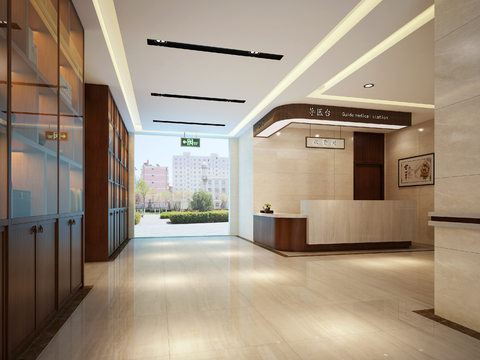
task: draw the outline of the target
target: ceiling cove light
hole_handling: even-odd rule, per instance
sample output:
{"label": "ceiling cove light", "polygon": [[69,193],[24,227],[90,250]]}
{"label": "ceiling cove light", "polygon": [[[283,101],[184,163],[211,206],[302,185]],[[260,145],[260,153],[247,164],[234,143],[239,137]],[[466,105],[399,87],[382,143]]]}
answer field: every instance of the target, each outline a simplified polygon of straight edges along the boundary
{"label": "ceiling cove light", "polygon": [[183,43],[161,40],[147,39],[147,44],[153,46],[159,46],[163,47],[180,49],[197,51],[231,55],[257,58],[273,60],[280,60],[284,57],[282,55],[267,53],[263,53],[256,51],[252,51],[233,49],[217,47],[201,45]]}
{"label": "ceiling cove light", "polygon": [[372,83],[368,83],[363,86],[365,88],[370,88],[374,87],[374,84]]}
{"label": "ceiling cove light", "polygon": [[160,120],[153,120],[153,122],[160,123],[164,123],[182,125],[189,125],[208,126],[225,126],[225,124],[211,123],[207,123],[189,122],[178,121]]}
{"label": "ceiling cove light", "polygon": [[168,98],[186,99],[193,100],[216,101],[217,102],[240,103],[244,103],[247,101],[245,100],[231,99],[221,98],[205,97],[195,96],[185,95],[169,94],[155,93],[151,93],[151,96],[163,97]]}
{"label": "ceiling cove light", "polygon": [[113,0],[93,0],[94,7],[100,24],[115,71],[131,120],[136,131],[142,131],[139,112],[136,101],[135,95],[124,48],[118,21]]}
{"label": "ceiling cove light", "polygon": [[413,103],[396,101],[384,100],[366,98],[348,97],[344,96],[328,95],[321,95],[315,98],[321,99],[341,101],[355,102],[373,104],[386,105],[406,107],[421,108],[430,109],[434,109],[434,105],[432,104]]}
{"label": "ceiling cove light", "polygon": [[311,52],[304,57],[286,77],[282,79],[272,91],[228,134],[233,137],[260,113],[299,77],[340,40],[383,0],[362,0],[319,42]]}
{"label": "ceiling cove light", "polygon": [[434,19],[434,4],[416,17],[376,46],[362,56],[347,67],[337,74],[308,96],[311,98],[319,98],[322,94],[371,61],[421,27],[433,19]]}

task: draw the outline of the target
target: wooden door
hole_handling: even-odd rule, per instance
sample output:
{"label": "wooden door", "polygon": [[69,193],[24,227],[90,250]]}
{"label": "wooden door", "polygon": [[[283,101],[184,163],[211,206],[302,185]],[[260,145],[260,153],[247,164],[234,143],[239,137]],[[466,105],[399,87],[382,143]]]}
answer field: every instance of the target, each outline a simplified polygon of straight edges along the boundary
{"label": "wooden door", "polygon": [[67,300],[71,293],[71,236],[70,234],[72,218],[60,218],[59,221],[58,253],[58,303],[60,308],[63,305],[65,300]]}
{"label": "wooden door", "polygon": [[382,165],[370,164],[357,164],[355,168],[355,180],[354,178],[355,190],[354,192],[355,196],[354,200],[383,200],[383,176]]}
{"label": "wooden door", "polygon": [[73,218],[71,229],[71,290],[72,292],[82,285],[83,281],[83,239],[82,233],[83,233],[83,216],[78,216]]}
{"label": "wooden door", "polygon": [[11,226],[8,242],[8,319],[8,348],[9,354],[15,353],[26,339],[35,331],[35,269],[35,240],[36,222]]}
{"label": "wooden door", "polygon": [[41,327],[46,320],[56,311],[56,294],[55,290],[56,286],[56,262],[55,258],[56,230],[56,220],[40,222],[37,227],[36,242],[36,312],[37,328]]}

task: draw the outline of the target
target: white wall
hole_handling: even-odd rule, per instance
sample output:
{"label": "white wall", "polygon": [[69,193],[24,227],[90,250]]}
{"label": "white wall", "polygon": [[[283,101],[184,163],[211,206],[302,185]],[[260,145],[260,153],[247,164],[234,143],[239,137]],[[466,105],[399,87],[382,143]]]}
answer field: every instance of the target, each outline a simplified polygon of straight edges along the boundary
{"label": "white wall", "polygon": [[230,165],[229,174],[230,174],[229,187],[229,234],[233,236],[239,235],[239,138],[231,138],[229,141],[229,161]]}
{"label": "white wall", "polygon": [[253,145],[253,128],[251,128],[238,139],[238,155],[239,163],[238,170],[238,180],[239,196],[238,205],[239,209],[238,224],[238,235],[243,238],[253,241],[253,162],[254,158]]}

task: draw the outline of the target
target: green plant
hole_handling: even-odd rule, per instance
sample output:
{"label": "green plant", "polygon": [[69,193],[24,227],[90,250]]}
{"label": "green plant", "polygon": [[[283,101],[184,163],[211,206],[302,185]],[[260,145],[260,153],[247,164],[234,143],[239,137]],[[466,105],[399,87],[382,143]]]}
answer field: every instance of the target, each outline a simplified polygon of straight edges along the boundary
{"label": "green plant", "polygon": [[271,204],[267,203],[265,203],[264,206],[266,208],[270,208],[271,206]]}
{"label": "green plant", "polygon": [[136,225],[140,222],[141,218],[141,214],[138,212],[136,212],[135,215],[135,225]]}
{"label": "green plant", "polygon": [[196,212],[182,212],[170,213],[170,222],[174,224],[202,223],[224,222],[228,222],[228,211],[225,211],[220,211]]}
{"label": "green plant", "polygon": [[195,192],[192,197],[192,200],[190,205],[193,210],[197,210],[201,212],[211,211],[214,209],[214,205],[212,195],[211,193],[207,192],[200,190],[202,191]]}

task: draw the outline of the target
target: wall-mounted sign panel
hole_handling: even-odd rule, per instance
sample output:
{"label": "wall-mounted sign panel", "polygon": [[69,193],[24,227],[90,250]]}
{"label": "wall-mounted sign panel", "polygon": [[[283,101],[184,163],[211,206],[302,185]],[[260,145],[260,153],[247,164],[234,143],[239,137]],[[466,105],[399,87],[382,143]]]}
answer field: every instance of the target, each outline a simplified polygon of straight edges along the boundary
{"label": "wall-mounted sign panel", "polygon": [[[46,131],[45,134],[45,138],[48,140],[57,140],[58,136],[58,132],[54,131]],[[68,141],[68,132],[60,132],[60,140],[63,141]]]}
{"label": "wall-mounted sign panel", "polygon": [[405,112],[392,111],[332,106],[303,104],[289,104],[276,107],[255,124],[253,128],[255,137],[268,137],[292,123],[296,123],[326,125],[352,127],[357,127],[381,129],[394,130],[409,126],[411,126],[411,113]]}
{"label": "wall-mounted sign panel", "polygon": [[341,138],[332,138],[312,137],[306,137],[306,148],[310,148],[331,149],[337,149],[344,150],[345,148],[345,139]]}
{"label": "wall-mounted sign panel", "polygon": [[200,138],[181,138],[181,146],[184,147],[200,147]]}

